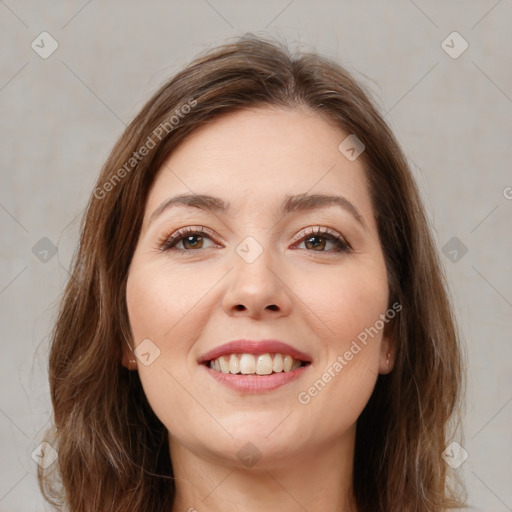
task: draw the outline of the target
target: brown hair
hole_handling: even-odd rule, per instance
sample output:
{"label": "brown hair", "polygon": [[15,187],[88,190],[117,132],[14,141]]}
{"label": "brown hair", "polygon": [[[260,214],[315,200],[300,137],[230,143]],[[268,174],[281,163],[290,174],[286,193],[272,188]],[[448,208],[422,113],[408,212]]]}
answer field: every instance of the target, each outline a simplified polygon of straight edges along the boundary
{"label": "brown hair", "polygon": [[132,343],[125,298],[127,273],[142,223],[147,195],[161,164],[180,141],[213,118],[242,109],[263,107],[310,108],[349,134],[355,134],[365,146],[363,158],[389,277],[390,304],[398,301],[404,308],[390,325],[396,341],[396,360],[393,372],[378,377],[376,387],[357,424],[354,470],[354,491],[359,512],[438,511],[459,505],[448,485],[446,467],[441,455],[447,444],[450,419],[459,418],[462,375],[461,354],[443,275],[416,185],[398,143],[367,94],[342,67],[314,53],[293,55],[281,44],[249,35],[203,54],[170,80],[151,98],[121,136],[103,168],[82,223],[80,242],[53,334],[49,367],[54,426],[47,439],[59,452],[58,460],[47,472],[40,470],[40,484],[46,499],[56,507],[74,512],[128,510],[135,512],[170,509],[174,493],[167,432],[147,402],[137,372],[129,371],[121,365],[123,343]]}

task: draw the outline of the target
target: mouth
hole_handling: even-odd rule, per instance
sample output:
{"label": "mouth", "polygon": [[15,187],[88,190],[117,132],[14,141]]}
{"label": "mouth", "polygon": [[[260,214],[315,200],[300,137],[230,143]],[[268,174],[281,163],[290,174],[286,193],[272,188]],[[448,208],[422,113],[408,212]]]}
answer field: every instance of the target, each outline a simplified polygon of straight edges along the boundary
{"label": "mouth", "polygon": [[214,371],[225,374],[260,375],[260,376],[283,372],[288,373],[310,364],[310,362],[293,358],[290,354],[274,353],[267,353],[256,355],[248,353],[238,354],[231,353],[205,362],[204,364]]}
{"label": "mouth", "polygon": [[299,377],[313,361],[310,356],[287,344],[273,340],[254,341],[242,340],[237,340],[213,349],[199,359],[198,363],[205,368],[211,377],[233,389],[247,393],[254,393],[271,390],[284,385]]}

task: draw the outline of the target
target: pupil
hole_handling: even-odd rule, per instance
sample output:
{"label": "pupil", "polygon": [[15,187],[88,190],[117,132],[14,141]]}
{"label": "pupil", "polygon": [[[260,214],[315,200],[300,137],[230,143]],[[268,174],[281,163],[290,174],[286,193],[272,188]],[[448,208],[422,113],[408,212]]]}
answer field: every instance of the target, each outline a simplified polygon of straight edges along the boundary
{"label": "pupil", "polygon": [[185,243],[193,247],[200,247],[201,245],[201,241],[197,240],[196,239],[202,238],[197,235],[192,235],[187,237],[186,236]]}
{"label": "pupil", "polygon": [[[323,238],[318,236],[314,236],[307,239],[307,243],[310,243],[312,246],[316,248],[321,247],[323,248],[323,245],[325,245],[325,240],[321,239]],[[317,243],[311,242],[313,240],[317,240]],[[319,238],[322,241],[318,242]]]}

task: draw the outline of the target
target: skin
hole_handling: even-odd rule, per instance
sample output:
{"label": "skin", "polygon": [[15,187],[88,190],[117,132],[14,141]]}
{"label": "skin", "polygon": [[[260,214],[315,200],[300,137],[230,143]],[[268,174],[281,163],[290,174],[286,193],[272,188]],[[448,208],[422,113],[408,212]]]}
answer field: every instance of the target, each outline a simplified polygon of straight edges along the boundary
{"label": "skin", "polygon": [[[372,393],[378,374],[388,373],[393,368],[394,343],[379,331],[307,404],[299,403],[298,394],[308,390],[366,328],[372,326],[388,308],[388,285],[385,264],[361,157],[350,162],[337,148],[348,135],[308,109],[287,110],[264,108],[233,113],[196,130],[167,158],[150,191],[139,241],[129,270],[126,298],[135,347],[148,338],[161,354],[146,367],[126,347],[122,364],[137,371],[152,409],[168,429],[176,486],[173,510],[256,511],[266,510],[353,511],[352,472],[356,421]],[[233,390],[216,381],[197,361],[202,354],[226,342],[239,339],[279,339],[311,355],[312,363],[300,377],[275,390],[252,394]],[[341,194],[359,210],[363,223],[337,205],[279,215],[281,204],[287,194]],[[166,198],[186,193],[208,194],[230,202],[232,211],[214,213],[188,206],[172,207],[150,221],[151,215]],[[203,226],[213,233],[181,243],[167,252],[160,250],[159,241],[186,226]],[[292,237],[311,227],[327,227],[342,235],[352,247],[352,252],[338,252],[329,238],[313,238],[307,232],[301,242]],[[234,250],[249,235],[264,249],[261,255],[249,264]],[[245,466],[236,453],[249,442],[261,457],[252,467]]]}

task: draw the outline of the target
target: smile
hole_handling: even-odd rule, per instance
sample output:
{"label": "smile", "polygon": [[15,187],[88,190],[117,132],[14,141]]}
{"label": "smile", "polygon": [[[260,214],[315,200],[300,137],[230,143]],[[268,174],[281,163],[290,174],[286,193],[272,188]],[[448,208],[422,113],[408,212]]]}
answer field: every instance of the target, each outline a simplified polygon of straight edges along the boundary
{"label": "smile", "polygon": [[307,363],[298,359],[294,359],[291,355],[278,353],[273,354],[267,353],[257,355],[245,353],[243,354],[227,354],[207,362],[209,368],[215,371],[225,374],[262,375],[270,375],[274,373],[289,372],[296,370]]}
{"label": "smile", "polygon": [[217,346],[198,358],[199,366],[205,369],[208,375],[233,390],[247,394],[259,393],[273,390],[291,382],[300,377],[312,363],[312,357],[290,344],[277,340],[253,340],[239,339]]}

